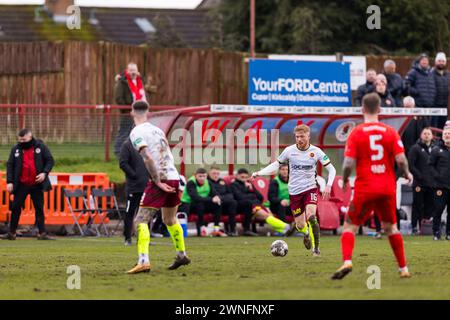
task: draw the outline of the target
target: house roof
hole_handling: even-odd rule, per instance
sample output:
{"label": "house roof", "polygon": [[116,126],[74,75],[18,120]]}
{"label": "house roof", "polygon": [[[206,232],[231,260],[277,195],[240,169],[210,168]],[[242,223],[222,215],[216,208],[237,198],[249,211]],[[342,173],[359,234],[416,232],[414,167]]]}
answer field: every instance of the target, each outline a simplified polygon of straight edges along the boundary
{"label": "house roof", "polygon": [[218,6],[220,4],[221,0],[202,0],[200,4],[197,7],[197,9],[209,8],[213,8]]}
{"label": "house roof", "polygon": [[[63,24],[55,23],[49,14],[45,11],[43,6],[23,5],[0,5],[0,41],[23,41],[46,40],[103,40],[136,45],[147,42],[148,37],[135,22],[135,18],[145,18],[151,23],[156,16],[165,16],[173,25],[174,30],[180,37],[187,47],[197,48],[208,47],[211,34],[209,26],[208,10],[204,9],[189,10],[169,9],[111,8],[81,7],[82,25],[80,30],[70,30]],[[97,24],[89,23],[89,19],[93,17],[97,20]]]}

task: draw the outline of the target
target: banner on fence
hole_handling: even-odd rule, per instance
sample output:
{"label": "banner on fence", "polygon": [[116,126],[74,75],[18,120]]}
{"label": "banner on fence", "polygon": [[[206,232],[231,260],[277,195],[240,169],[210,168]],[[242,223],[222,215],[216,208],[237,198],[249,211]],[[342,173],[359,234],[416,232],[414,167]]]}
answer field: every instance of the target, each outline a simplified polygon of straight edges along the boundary
{"label": "banner on fence", "polygon": [[249,82],[248,105],[271,105],[294,106],[351,106],[352,102],[350,82],[350,64],[345,62],[323,62],[276,60],[264,59],[251,59],[249,63]]}
{"label": "banner on fence", "polygon": [[[343,62],[350,62],[350,78],[351,90],[355,91],[360,85],[365,84],[366,80],[366,56],[351,56],[343,55]],[[282,60],[289,60],[312,61],[338,61],[336,55],[292,55],[272,54],[268,56],[269,59]]]}

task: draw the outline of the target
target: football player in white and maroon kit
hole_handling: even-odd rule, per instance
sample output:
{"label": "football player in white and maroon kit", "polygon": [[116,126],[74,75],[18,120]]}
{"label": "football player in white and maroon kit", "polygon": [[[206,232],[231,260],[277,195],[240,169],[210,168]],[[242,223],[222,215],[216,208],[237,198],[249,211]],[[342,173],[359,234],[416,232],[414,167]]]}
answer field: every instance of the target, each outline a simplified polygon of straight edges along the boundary
{"label": "football player in white and maroon kit", "polygon": [[323,193],[324,200],[329,198],[336,171],[329,158],[320,148],[310,144],[310,128],[303,124],[298,126],[294,130],[296,144],[287,147],[279,156],[277,160],[268,166],[252,175],[253,177],[272,174],[278,170],[280,164],[288,163],[289,167],[289,178],[288,187],[290,198],[290,205],[292,213],[295,219],[295,224],[296,228],[299,232],[304,234],[304,245],[308,250],[312,248],[312,253],[315,257],[320,255],[319,245],[320,229],[316,216],[318,195],[319,191],[317,185],[316,175],[317,163],[320,162],[328,171],[328,179],[326,187]]}
{"label": "football player in white and maroon kit", "polygon": [[134,220],[138,236],[138,251],[139,257],[138,262],[135,267],[127,272],[131,274],[150,271],[149,251],[150,235],[148,224],[159,209],[161,211],[164,224],[165,223],[170,234],[177,253],[174,263],[168,268],[173,270],[183,265],[189,264],[190,260],[186,254],[182,227],[176,218],[177,209],[180,202],[179,190],[180,177],[174,163],[174,159],[164,132],[159,128],[149,123],[147,120],[149,106],[147,102],[141,100],[133,103],[131,112],[136,126],[133,129],[130,134],[130,139],[134,148],[140,153],[143,158],[146,167],[150,174],[151,179],[148,183],[144,191],[138,212]]}

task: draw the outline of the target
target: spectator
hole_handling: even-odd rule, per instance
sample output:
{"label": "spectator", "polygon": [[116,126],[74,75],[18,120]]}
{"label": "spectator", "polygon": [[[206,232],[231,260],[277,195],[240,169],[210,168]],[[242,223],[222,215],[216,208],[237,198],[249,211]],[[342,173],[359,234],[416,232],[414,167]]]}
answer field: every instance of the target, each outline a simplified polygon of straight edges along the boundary
{"label": "spectator", "polygon": [[[412,120],[408,124],[401,136],[404,146],[405,150],[405,154],[407,154],[412,146],[416,143],[419,138],[420,140],[421,133],[424,128],[428,126],[428,120],[423,116],[414,116]],[[415,101],[413,97],[408,96],[403,99],[403,106],[406,108],[415,108]]]}
{"label": "spectator", "polygon": [[12,149],[7,164],[7,192],[14,195],[11,209],[12,214],[8,233],[1,238],[15,241],[16,233],[23,205],[28,195],[30,195],[35,211],[36,221],[39,232],[37,238],[39,240],[52,240],[47,234],[45,228],[44,203],[44,191],[51,191],[51,185],[48,176],[54,165],[54,160],[47,146],[40,140],[33,137],[32,132],[28,129],[22,129],[18,134],[18,143]]}
{"label": "spectator", "polygon": [[[441,229],[441,217],[446,205],[447,207],[447,212],[450,211],[450,135],[450,126],[445,126],[442,136],[443,140],[437,146],[432,149],[429,162],[432,174],[435,181],[435,204],[433,218],[433,228],[434,240],[439,240],[441,236],[440,227]],[[450,240],[450,219],[447,217],[446,232],[446,240]]]}
{"label": "spectator", "polygon": [[405,80],[405,88],[406,92],[414,98],[416,103],[416,106],[422,108],[430,108],[434,106],[436,93],[436,86],[435,81],[430,69],[428,56],[426,54],[422,54],[419,59],[414,62],[411,70],[407,74]]}
{"label": "spectator", "polygon": [[204,226],[204,215],[208,212],[212,213],[214,217],[214,229],[213,236],[226,236],[226,234],[220,230],[219,223],[220,225],[221,204],[221,200],[207,178],[207,171],[203,167],[196,170],[195,175],[188,179],[187,183],[182,195],[181,200],[180,212],[185,212],[189,214],[194,213],[197,215],[197,236],[206,236],[206,233],[201,231]]}
{"label": "spectator", "polygon": [[134,62],[130,62],[123,74],[116,76],[115,97],[115,101],[117,105],[130,106],[130,109],[121,109],[120,126],[118,134],[116,138],[115,147],[115,152],[116,156],[119,156],[121,147],[123,143],[128,137],[131,131],[133,124],[132,118],[128,115],[131,110],[131,106],[134,101],[141,100],[148,101],[147,92],[137,66]]}
{"label": "spectator", "polygon": [[[436,94],[434,108],[441,108],[447,110],[448,105],[448,101],[450,78],[450,72],[446,68],[446,58],[445,53],[440,52],[436,55],[435,62],[435,67],[431,70],[435,80],[436,88]],[[447,117],[445,116],[433,116],[431,119],[431,126],[437,128],[441,129],[444,127]]]}
{"label": "spectator", "polygon": [[396,107],[395,101],[388,89],[387,85],[388,85],[386,77],[382,74],[378,74],[376,77],[375,86],[375,91],[379,96],[381,100],[381,106],[382,108],[389,107]]}
{"label": "spectator", "polygon": [[275,213],[281,220],[286,222],[286,215],[290,214],[290,201],[288,189],[289,172],[289,168],[287,164],[281,164],[279,168],[278,175],[271,181],[269,186],[268,197],[270,204],[270,210]]}
{"label": "spectator", "polygon": [[404,88],[404,83],[402,78],[400,74],[396,73],[396,63],[392,60],[389,59],[384,62],[384,71],[383,73],[387,79],[388,89],[394,100],[397,107],[402,107],[402,96]]}
{"label": "spectator", "polygon": [[[434,199],[434,181],[429,163],[430,154],[433,147],[433,135],[430,128],[427,127],[422,130],[420,138],[415,145],[412,146],[408,154],[408,160],[411,172],[414,176],[413,185],[412,225],[412,230],[413,234],[418,234],[421,227],[421,220],[424,218],[432,218]],[[417,228],[417,224],[419,224],[419,231]]]}
{"label": "spectator", "polygon": [[227,215],[229,218],[227,226],[229,228],[226,231],[229,236],[236,236],[236,220],[235,222],[237,204],[236,200],[235,200],[230,188],[220,176],[220,172],[219,168],[215,167],[211,167],[209,171],[208,178],[209,182],[211,186],[219,197],[221,201],[220,209],[222,214]]}
{"label": "spectator", "polygon": [[142,158],[138,152],[132,145],[131,140],[127,139],[123,144],[120,151],[120,156],[119,163],[120,167],[126,176],[126,187],[127,201],[123,234],[125,238],[125,246],[131,246],[132,242],[131,237],[133,225],[133,219],[140,202],[147,183],[150,178],[148,171],[146,168]]}
{"label": "spectator", "polygon": [[269,209],[263,206],[263,197],[261,194],[253,185],[249,180],[250,178],[249,173],[246,169],[242,168],[238,170],[235,181],[231,185],[231,189],[238,204],[238,212],[244,212],[245,216],[243,225],[244,229],[244,235],[249,236],[253,236],[258,235],[250,230],[250,222],[253,217],[259,221],[263,221],[272,226],[275,231],[284,234],[291,230],[290,226],[279,219],[273,216]]}
{"label": "spectator", "polygon": [[364,95],[368,93],[373,92],[375,88],[374,85],[376,78],[377,73],[376,72],[373,68],[369,68],[366,72],[366,83],[362,85],[361,85],[357,88],[355,104],[357,106],[361,106],[362,99]]}

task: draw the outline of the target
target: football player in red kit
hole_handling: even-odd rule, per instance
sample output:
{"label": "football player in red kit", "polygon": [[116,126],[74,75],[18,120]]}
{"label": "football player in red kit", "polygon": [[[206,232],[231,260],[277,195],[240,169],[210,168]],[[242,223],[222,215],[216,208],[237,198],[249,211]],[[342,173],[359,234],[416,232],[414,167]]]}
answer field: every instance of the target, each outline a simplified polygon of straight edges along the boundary
{"label": "football player in red kit", "polygon": [[357,126],[350,134],[345,149],[345,157],[343,167],[344,188],[348,183],[349,177],[356,163],[356,170],[355,190],[343,228],[341,239],[342,254],[344,263],[333,275],[331,279],[341,279],[352,271],[352,255],[355,239],[355,234],[360,225],[364,224],[372,211],[376,212],[382,222],[399,267],[400,277],[405,278],[410,277],[406,262],[402,237],[397,227],[396,210],[396,183],[395,164],[396,162],[403,177],[411,184],[413,177],[409,170],[401,138],[395,129],[378,121],[378,114],[380,110],[380,99],[376,93],[364,95],[362,110],[364,118],[364,123]]}

